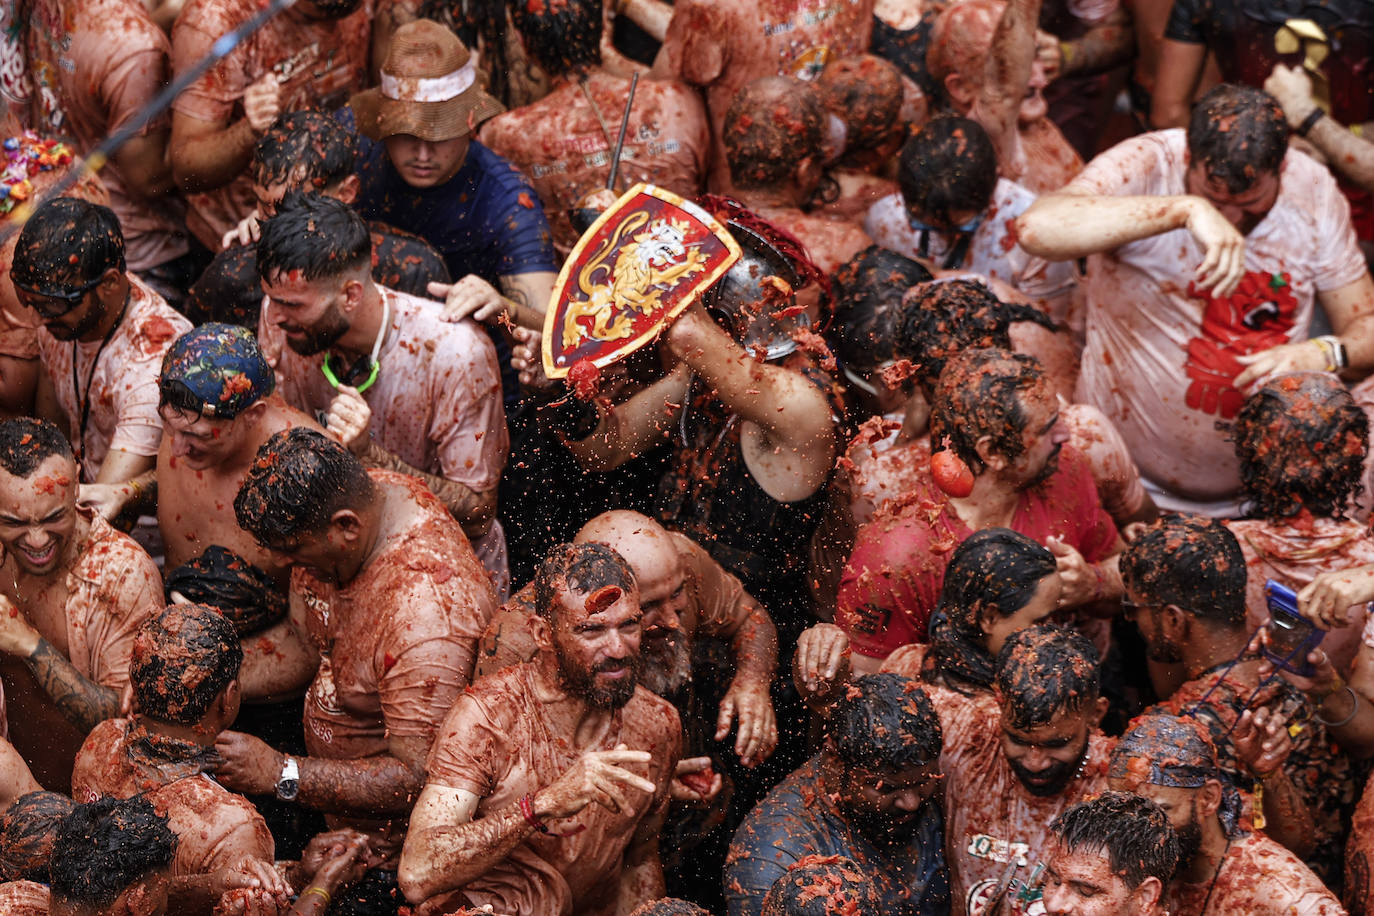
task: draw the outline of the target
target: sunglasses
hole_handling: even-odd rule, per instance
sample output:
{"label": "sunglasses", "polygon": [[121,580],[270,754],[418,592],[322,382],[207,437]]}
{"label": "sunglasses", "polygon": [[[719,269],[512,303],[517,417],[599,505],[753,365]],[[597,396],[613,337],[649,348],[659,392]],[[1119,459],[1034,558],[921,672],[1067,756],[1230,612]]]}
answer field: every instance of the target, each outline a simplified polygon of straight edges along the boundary
{"label": "sunglasses", "polygon": [[105,280],[103,274],[74,290],[65,291],[37,290],[13,281],[17,296],[21,302],[45,319],[53,319],[61,317],[78,308],[88,293]]}

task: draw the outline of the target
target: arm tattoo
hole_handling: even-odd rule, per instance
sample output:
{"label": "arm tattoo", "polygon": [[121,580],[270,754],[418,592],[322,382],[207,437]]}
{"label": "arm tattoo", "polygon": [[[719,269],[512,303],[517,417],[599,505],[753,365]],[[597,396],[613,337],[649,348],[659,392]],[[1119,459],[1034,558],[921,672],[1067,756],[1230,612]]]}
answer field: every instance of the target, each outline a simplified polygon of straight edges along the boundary
{"label": "arm tattoo", "polygon": [[119,696],[113,689],[94,683],[83,675],[45,639],[40,638],[32,654],[25,659],[25,663],[41,686],[68,721],[81,731],[88,732],[99,722],[119,716]]}
{"label": "arm tattoo", "polygon": [[499,284],[502,295],[516,305],[525,308],[533,308],[527,292],[517,284],[508,282],[502,278]]}

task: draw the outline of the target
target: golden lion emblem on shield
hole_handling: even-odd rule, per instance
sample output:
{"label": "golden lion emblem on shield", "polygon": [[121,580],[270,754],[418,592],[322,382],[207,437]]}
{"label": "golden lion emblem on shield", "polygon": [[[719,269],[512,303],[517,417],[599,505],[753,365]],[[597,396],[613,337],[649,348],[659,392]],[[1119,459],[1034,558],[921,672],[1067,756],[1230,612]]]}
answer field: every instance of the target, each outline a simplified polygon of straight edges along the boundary
{"label": "golden lion emblem on shield", "polygon": [[[626,218],[578,273],[578,287],[587,299],[569,305],[563,323],[562,346],[571,350],[584,336],[600,340],[612,340],[630,337],[633,332],[633,313],[648,314],[659,308],[662,294],[681,279],[705,270],[706,258],[695,245],[685,244],[689,224],[681,220],[656,219],[651,222],[648,212],[636,212]],[[589,327],[581,322],[591,318]]]}

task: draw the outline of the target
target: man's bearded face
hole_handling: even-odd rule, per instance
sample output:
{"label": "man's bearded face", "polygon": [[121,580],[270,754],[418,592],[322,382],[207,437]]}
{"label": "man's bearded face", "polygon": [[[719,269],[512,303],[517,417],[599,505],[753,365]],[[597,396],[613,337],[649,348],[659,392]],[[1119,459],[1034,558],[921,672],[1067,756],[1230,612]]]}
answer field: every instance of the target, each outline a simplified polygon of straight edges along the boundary
{"label": "man's bearded face", "polygon": [[1038,797],[1053,797],[1063,792],[1076,777],[1087,754],[1091,727],[1085,710],[1059,712],[1048,724],[1025,729],[1015,728],[1004,715],[1002,722],[1002,747],[1009,766],[1027,791]]}
{"label": "man's bearded face", "polygon": [[[599,709],[620,709],[633,697],[642,667],[640,648],[642,614],[637,593],[608,586],[589,596],[561,589],[558,598],[561,604],[553,631],[553,645],[563,686],[567,691]],[[615,599],[607,604],[596,599],[605,589],[615,589]],[[589,612],[589,606],[597,609]]]}

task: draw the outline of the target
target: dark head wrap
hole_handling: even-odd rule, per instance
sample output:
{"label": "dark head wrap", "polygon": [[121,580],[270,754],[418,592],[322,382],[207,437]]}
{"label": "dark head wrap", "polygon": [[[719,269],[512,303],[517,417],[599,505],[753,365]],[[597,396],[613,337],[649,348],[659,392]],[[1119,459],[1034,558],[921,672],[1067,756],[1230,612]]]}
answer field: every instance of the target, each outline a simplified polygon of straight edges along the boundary
{"label": "dark head wrap", "polygon": [[232,622],[239,637],[251,635],[283,619],[288,611],[286,599],[273,580],[263,571],[235,553],[217,545],[211,545],[198,557],[174,569],[166,576],[165,589],[169,601],[172,592],[178,592],[193,603],[213,606]]}
{"label": "dark head wrap", "polygon": [[1203,786],[1207,780],[1216,780],[1223,786],[1223,799],[1218,813],[1227,835],[1234,835],[1237,829],[1242,805],[1239,791],[1228,782],[1217,766],[1213,745],[1204,725],[1194,718],[1157,714],[1147,714],[1136,719],[1117,743],[1110,760],[1109,777],[1125,781],[1132,791],[1145,784],[1171,788],[1195,789]]}

